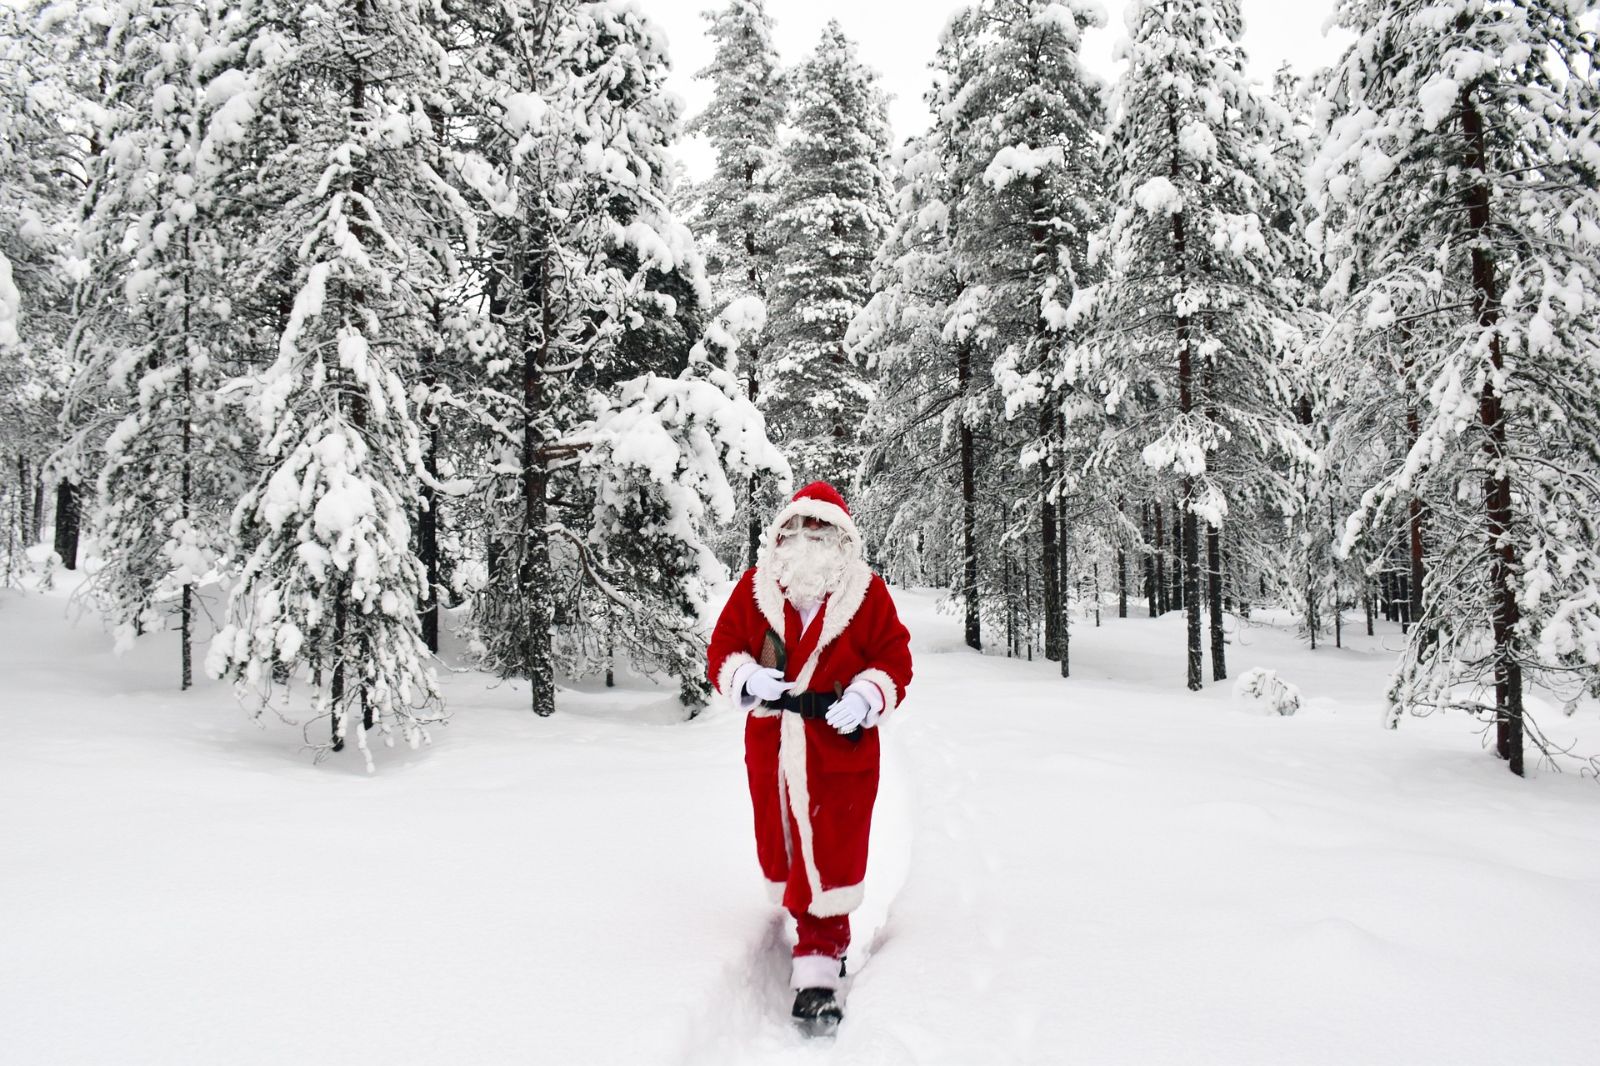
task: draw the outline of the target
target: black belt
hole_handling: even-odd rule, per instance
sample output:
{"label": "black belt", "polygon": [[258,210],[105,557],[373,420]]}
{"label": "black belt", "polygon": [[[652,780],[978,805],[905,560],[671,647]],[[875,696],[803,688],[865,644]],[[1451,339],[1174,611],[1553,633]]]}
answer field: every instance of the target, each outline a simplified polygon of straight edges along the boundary
{"label": "black belt", "polygon": [[[837,694],[830,692],[807,692],[798,694],[788,693],[767,705],[786,712],[799,714],[803,719],[818,719],[825,718],[827,711],[839,698]],[[862,727],[858,727],[844,737],[853,743],[859,743],[862,736]]]}
{"label": "black belt", "polygon": [[804,693],[788,693],[768,705],[787,712],[798,713],[803,718],[824,718],[829,707],[836,701],[837,697],[832,692],[806,692]]}

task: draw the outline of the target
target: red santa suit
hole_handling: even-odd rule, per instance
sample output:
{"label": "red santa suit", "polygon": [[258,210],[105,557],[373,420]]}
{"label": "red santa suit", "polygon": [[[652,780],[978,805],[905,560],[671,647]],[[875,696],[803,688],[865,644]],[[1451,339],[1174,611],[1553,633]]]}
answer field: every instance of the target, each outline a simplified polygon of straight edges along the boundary
{"label": "red santa suit", "polygon": [[[758,565],[743,574],[719,617],[709,649],[709,676],[718,691],[749,710],[744,737],[758,860],[775,897],[798,918],[800,938],[795,956],[817,955],[814,978],[825,984],[848,943],[848,914],[861,903],[872,811],[878,786],[880,749],[876,722],[902,702],[913,671],[907,634],[885,583],[861,559],[860,537],[840,494],[820,481],[801,490],[770,526]],[[842,575],[809,619],[801,614],[780,587],[770,560],[782,527],[797,515],[819,519],[840,529],[852,550]],[[863,693],[873,711],[855,736],[840,735],[826,720],[752,701],[742,690],[743,678],[755,669],[769,631],[781,638],[786,654],[785,675],[797,692],[820,694],[811,703],[825,707],[836,693],[851,690]]]}

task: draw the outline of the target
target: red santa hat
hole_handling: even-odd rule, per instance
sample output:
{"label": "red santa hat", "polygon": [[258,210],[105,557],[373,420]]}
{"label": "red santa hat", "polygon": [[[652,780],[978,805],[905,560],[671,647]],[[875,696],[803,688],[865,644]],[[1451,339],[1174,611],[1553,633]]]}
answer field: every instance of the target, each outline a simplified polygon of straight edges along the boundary
{"label": "red santa hat", "polygon": [[768,532],[768,544],[775,544],[780,529],[796,516],[815,518],[841,529],[847,538],[860,544],[860,536],[841,493],[826,481],[815,481],[800,489],[786,506],[780,510]]}

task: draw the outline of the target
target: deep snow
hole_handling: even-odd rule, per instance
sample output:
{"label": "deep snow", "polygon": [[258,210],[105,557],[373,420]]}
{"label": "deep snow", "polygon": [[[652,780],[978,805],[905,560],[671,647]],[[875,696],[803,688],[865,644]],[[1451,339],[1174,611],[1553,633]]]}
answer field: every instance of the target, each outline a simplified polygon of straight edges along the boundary
{"label": "deep snow", "polygon": [[[1180,615],[1078,624],[1069,682],[1053,666],[971,654],[930,593],[898,593],[919,660],[910,699],[889,724],[868,902],[858,917],[848,1017],[836,1041],[806,1044],[784,1022],[787,930],[765,903],[749,837],[738,716],[722,707],[686,724],[661,692],[564,691],[556,718],[533,719],[521,688],[463,671],[443,680],[454,719],[423,752],[381,751],[371,777],[354,751],[313,766],[295,728],[273,721],[258,729],[217,684],[178,694],[170,637],[154,636],[120,659],[94,620],[69,623],[65,591],[0,597],[0,1062],[20,1066],[80,1064],[735,1063],[1553,1063],[1591,1061],[1600,1042],[1600,785],[1571,773],[1512,778],[1462,716],[1378,725],[1394,630],[1310,653],[1286,629],[1260,624],[1234,634],[1231,673],[1271,667],[1305,697],[1292,719],[1246,712],[1225,681],[1192,696],[1182,690]],[[1544,725],[1600,751],[1600,714],[1593,705]]]}

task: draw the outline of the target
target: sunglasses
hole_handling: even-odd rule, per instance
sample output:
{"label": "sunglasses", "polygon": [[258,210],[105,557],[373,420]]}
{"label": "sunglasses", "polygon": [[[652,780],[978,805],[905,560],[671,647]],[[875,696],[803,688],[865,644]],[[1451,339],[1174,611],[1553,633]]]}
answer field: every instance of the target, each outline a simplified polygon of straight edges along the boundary
{"label": "sunglasses", "polygon": [[779,529],[782,534],[793,534],[803,530],[820,530],[833,528],[832,524],[818,518],[809,516],[795,516],[789,520]]}

